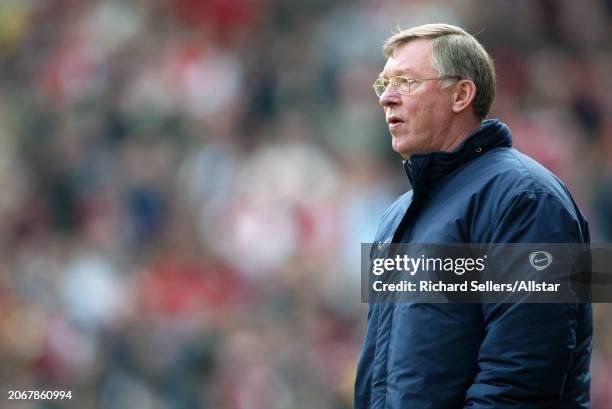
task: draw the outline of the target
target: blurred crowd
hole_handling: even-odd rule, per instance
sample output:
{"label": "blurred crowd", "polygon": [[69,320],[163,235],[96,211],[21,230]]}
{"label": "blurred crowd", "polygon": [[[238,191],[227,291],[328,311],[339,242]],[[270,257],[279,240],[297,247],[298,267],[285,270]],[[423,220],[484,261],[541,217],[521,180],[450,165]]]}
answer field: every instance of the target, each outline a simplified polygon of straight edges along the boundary
{"label": "blurred crowd", "polygon": [[[0,4],[0,328],[1,388],[72,390],[73,404],[80,408],[185,409],[351,409],[354,373],[368,307],[360,302],[360,243],[372,241],[381,212],[409,186],[370,84],[384,65],[380,44],[394,29],[429,22],[449,22],[473,32],[492,54],[498,74],[498,94],[491,116],[500,118],[512,127],[515,147],[531,155],[565,180],[590,222],[593,241],[612,242],[612,2],[608,0],[393,1],[389,0],[3,0]],[[612,325],[607,304],[596,305],[593,363],[593,409],[612,409]],[[61,408],[65,403],[13,403],[2,397],[2,407]]]}

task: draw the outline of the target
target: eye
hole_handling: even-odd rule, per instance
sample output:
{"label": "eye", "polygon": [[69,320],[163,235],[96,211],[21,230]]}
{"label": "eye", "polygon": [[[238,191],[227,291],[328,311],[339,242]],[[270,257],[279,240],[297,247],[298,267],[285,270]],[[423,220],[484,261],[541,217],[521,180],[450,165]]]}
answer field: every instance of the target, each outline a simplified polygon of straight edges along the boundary
{"label": "eye", "polygon": [[411,81],[405,77],[401,77],[397,76],[399,77],[394,77],[393,81],[395,86],[400,89],[403,90],[409,91]]}

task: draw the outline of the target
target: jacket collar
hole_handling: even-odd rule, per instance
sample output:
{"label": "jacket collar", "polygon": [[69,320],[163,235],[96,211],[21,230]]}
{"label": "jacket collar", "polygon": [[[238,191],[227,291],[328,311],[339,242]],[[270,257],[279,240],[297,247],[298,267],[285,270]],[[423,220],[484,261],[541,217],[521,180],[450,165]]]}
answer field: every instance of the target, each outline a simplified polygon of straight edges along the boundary
{"label": "jacket collar", "polygon": [[425,194],[451,172],[462,164],[492,149],[499,147],[512,147],[512,141],[511,132],[507,125],[496,119],[484,120],[481,127],[465,139],[454,151],[446,152],[439,151],[412,155],[409,160],[404,161],[404,168],[412,186],[415,196]]}

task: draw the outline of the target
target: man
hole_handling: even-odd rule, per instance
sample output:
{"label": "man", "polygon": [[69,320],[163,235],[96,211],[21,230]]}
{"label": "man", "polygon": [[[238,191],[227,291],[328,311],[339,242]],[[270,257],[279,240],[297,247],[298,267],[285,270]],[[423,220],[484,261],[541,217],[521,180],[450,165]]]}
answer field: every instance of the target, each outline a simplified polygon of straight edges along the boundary
{"label": "man", "polygon": [[[511,148],[510,128],[498,120],[485,120],[495,96],[495,75],[492,60],[474,37],[457,27],[444,24],[429,24],[398,32],[384,43],[384,52],[387,62],[374,87],[390,130],[393,149],[405,159],[404,166],[413,187],[385,212],[374,242],[411,243],[587,243],[589,239],[588,225],[565,187],[557,178],[535,161]],[[369,307],[367,329],[356,376],[355,407],[361,409],[445,409],[470,408],[573,409],[590,407],[590,362],[592,331],[592,310],[590,304],[492,304],[372,303]]]}

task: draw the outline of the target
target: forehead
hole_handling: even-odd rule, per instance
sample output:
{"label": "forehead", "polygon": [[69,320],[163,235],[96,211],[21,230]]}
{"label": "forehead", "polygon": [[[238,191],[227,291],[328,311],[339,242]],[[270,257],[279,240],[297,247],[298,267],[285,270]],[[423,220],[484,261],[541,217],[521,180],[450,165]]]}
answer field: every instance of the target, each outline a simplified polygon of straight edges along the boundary
{"label": "forehead", "polygon": [[428,39],[412,40],[396,48],[393,54],[386,62],[382,75],[387,77],[392,75],[405,74],[418,75],[435,74],[432,61],[433,50],[432,41]]}

